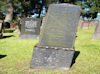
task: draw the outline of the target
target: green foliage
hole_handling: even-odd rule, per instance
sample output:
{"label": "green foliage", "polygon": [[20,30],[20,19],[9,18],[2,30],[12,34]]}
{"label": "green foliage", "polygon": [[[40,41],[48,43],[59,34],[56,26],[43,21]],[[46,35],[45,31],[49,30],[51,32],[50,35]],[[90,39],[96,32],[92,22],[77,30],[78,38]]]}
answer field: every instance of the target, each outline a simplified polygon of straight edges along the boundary
{"label": "green foliage", "polygon": [[13,33],[15,31],[12,29],[4,29],[4,33]]}
{"label": "green foliage", "polygon": [[2,0],[0,0],[0,12],[5,11],[6,2],[5,2]]}
{"label": "green foliage", "polygon": [[[0,0],[0,11],[1,19],[5,19],[4,18],[5,15],[2,14],[3,12],[8,13],[6,11],[8,7],[8,4],[11,3],[12,3],[14,10],[14,12],[17,8],[18,10],[18,8],[21,4],[19,0]],[[15,18],[16,16],[13,17]],[[15,15],[15,11],[14,14]]]}
{"label": "green foliage", "polygon": [[[31,15],[35,14],[30,12],[33,11],[34,11],[37,10],[35,11],[39,14],[39,18],[42,10],[42,7],[45,6],[46,7],[46,11],[47,11],[49,4],[56,3],[59,1],[61,1],[61,3],[68,3],[80,5],[82,9],[82,13],[80,14],[84,17],[82,18],[86,17],[91,18],[93,19],[97,17],[97,13],[100,12],[100,0],[42,0],[42,3],[40,3],[40,0],[0,0],[0,18],[4,18],[4,17],[2,13],[3,12],[7,11],[6,10],[6,9],[8,2],[11,2],[13,4],[14,12],[14,19],[16,19],[16,15],[22,13],[22,17],[26,17],[30,15]],[[84,9],[88,8],[90,10],[87,11]],[[35,7],[38,5],[38,8]]]}
{"label": "green foliage", "polygon": [[[95,18],[97,17],[97,13],[100,12],[100,0],[78,0],[76,3],[76,4],[81,6],[82,10],[81,16],[82,14],[83,18],[85,17],[94,19]],[[90,10],[87,11],[84,9],[88,8]]]}

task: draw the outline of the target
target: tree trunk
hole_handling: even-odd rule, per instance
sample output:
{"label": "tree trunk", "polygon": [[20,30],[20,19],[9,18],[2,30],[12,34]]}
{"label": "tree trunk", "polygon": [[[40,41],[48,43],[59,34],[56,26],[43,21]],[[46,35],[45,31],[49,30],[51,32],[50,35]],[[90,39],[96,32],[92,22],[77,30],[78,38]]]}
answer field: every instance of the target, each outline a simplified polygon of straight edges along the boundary
{"label": "tree trunk", "polygon": [[14,11],[12,3],[9,3],[9,1],[6,9],[6,16],[4,22],[7,24],[5,25],[6,27],[9,23],[9,26],[13,18],[13,9]]}

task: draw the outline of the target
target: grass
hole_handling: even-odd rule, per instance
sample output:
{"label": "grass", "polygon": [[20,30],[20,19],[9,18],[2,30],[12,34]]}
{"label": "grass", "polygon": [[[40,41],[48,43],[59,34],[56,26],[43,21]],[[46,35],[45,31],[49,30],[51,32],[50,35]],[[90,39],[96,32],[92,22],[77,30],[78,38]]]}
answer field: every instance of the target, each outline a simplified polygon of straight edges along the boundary
{"label": "grass", "polygon": [[[47,70],[49,69],[41,70],[35,70],[32,72],[29,73],[32,74],[100,74],[100,40],[92,40],[92,35],[94,31],[94,27],[90,27],[89,29],[82,29],[78,28],[77,37],[75,43],[75,50],[80,53],[79,54],[76,59],[75,63],[72,65],[71,69],[67,71],[65,70]],[[2,39],[0,39],[0,74],[27,74],[29,72],[30,64],[31,59],[33,50],[33,46],[37,44],[38,42],[38,40],[22,40],[18,39],[19,34],[13,33],[4,33],[4,38]]]}

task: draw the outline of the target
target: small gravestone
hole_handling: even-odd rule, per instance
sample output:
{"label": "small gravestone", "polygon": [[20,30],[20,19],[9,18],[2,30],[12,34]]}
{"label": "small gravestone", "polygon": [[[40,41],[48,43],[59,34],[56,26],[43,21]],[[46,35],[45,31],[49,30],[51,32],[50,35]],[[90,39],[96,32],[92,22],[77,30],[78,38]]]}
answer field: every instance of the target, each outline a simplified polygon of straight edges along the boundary
{"label": "small gravestone", "polygon": [[84,21],[80,19],[78,25],[80,28],[81,26],[83,22]]}
{"label": "small gravestone", "polygon": [[86,29],[90,28],[89,27],[90,22],[88,21],[84,21],[83,23],[82,21],[81,28]]}
{"label": "small gravestone", "polygon": [[79,18],[80,14],[80,7],[76,5],[66,4],[54,4],[50,5],[48,12],[46,23],[43,25],[42,32],[40,36],[40,41],[38,45],[34,47],[34,50],[30,66],[32,67],[30,68],[40,68],[57,69],[66,69],[66,70],[70,68],[72,61],[75,50],[74,49],[74,45],[75,39],[78,23]]}
{"label": "small gravestone", "polygon": [[37,39],[39,37],[40,31],[41,20],[38,18],[23,18],[21,24],[21,31],[20,29],[21,32],[20,39]]}
{"label": "small gravestone", "polygon": [[100,20],[95,29],[95,31],[92,38],[94,40],[100,40]]}
{"label": "small gravestone", "polygon": [[90,22],[91,26],[97,26],[99,22],[98,20],[94,20]]}
{"label": "small gravestone", "polygon": [[0,38],[2,38],[3,32],[3,22],[4,21],[0,20]]}

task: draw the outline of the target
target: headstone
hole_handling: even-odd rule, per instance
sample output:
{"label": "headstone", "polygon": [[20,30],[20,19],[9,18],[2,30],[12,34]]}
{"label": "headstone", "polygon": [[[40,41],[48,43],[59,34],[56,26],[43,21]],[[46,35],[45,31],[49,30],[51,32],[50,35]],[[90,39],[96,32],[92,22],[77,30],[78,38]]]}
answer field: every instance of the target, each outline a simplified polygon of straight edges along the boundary
{"label": "headstone", "polygon": [[90,22],[89,21],[86,21],[82,22],[81,28],[86,29],[90,28],[89,27]]}
{"label": "headstone", "polygon": [[94,20],[90,22],[91,26],[97,26],[99,22],[99,20]]}
{"label": "headstone", "polygon": [[0,20],[0,38],[2,38],[3,32],[3,22],[4,21]]}
{"label": "headstone", "polygon": [[14,33],[20,33],[21,27],[21,23],[22,19],[19,17],[18,16],[17,22],[18,22],[15,29]]}
{"label": "headstone", "polygon": [[97,26],[96,25],[95,31],[92,38],[94,40],[100,40],[100,20]]}
{"label": "headstone", "polygon": [[39,37],[40,31],[41,20],[38,18],[23,18],[21,24],[21,32],[20,39],[37,39]]}
{"label": "headstone", "polygon": [[34,47],[34,50],[30,66],[32,67],[30,68],[40,68],[57,69],[66,69],[66,70],[70,68],[72,61],[75,50],[74,49],[74,43],[76,35],[76,34],[78,23],[80,12],[80,7],[76,5],[66,4],[54,4],[50,5],[48,12],[47,19],[45,25],[43,25],[42,33],[41,33],[40,37],[40,41],[38,45]]}
{"label": "headstone", "polygon": [[80,28],[81,26],[84,21],[80,19],[78,25]]}

